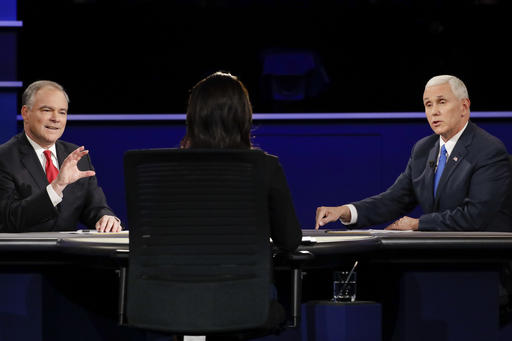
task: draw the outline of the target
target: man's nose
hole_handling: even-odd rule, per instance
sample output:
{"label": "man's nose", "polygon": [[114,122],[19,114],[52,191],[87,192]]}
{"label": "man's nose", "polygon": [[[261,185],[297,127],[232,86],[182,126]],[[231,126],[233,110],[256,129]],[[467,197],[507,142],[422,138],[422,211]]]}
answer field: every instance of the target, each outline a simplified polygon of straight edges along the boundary
{"label": "man's nose", "polygon": [[56,112],[52,112],[52,116],[51,114],[50,119],[52,122],[59,122],[60,120],[59,114]]}

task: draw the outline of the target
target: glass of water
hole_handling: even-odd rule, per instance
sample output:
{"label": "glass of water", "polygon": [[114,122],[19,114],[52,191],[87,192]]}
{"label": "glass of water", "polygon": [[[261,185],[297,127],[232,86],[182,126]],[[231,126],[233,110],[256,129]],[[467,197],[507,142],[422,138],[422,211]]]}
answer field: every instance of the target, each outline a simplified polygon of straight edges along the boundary
{"label": "glass of water", "polygon": [[355,271],[334,271],[333,274],[333,297],[332,301],[337,302],[353,302],[356,300],[357,280],[357,275]]}

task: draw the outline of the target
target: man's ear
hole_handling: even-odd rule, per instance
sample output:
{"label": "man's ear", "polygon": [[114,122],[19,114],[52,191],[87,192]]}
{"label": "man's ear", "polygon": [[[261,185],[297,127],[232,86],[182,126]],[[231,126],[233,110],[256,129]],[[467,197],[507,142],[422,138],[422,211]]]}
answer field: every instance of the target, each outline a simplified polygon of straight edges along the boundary
{"label": "man's ear", "polygon": [[29,110],[27,106],[25,105],[23,105],[21,109],[21,113],[23,120],[27,120],[26,119],[28,115],[28,110]]}
{"label": "man's ear", "polygon": [[470,110],[470,100],[467,98],[463,99],[462,98],[463,113],[463,117],[465,116],[469,116]]}

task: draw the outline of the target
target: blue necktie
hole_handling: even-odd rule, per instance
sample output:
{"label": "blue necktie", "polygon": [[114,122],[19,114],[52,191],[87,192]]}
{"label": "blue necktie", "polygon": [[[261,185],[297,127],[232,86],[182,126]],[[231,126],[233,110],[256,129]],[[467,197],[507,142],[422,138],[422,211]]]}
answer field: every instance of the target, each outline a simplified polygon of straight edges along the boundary
{"label": "blue necktie", "polygon": [[441,149],[440,157],[435,175],[434,192],[434,198],[436,195],[436,193],[439,181],[443,172],[446,162],[446,158],[447,154],[446,149],[444,144]]}

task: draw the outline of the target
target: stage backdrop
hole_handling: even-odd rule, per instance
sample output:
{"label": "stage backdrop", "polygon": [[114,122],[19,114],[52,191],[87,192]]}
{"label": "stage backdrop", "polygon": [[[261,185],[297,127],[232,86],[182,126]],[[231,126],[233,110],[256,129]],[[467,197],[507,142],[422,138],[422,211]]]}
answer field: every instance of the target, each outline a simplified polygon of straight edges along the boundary
{"label": "stage backdrop", "polygon": [[[406,166],[413,144],[419,139],[432,133],[421,113],[406,119],[388,118],[377,119],[369,115],[358,118],[312,119],[255,119],[253,132],[254,144],[269,153],[279,156],[288,180],[299,220],[303,228],[314,228],[315,208],[322,205],[337,205],[361,199],[383,191],[392,184]],[[126,222],[126,212],[123,167],[123,156],[126,151],[132,149],[177,147],[185,132],[184,120],[75,120],[71,114],[63,139],[87,147],[96,168],[99,183],[103,187],[111,207]],[[472,118],[480,126],[504,141],[508,150],[512,154],[512,119],[508,117],[496,118]],[[341,223],[330,224],[330,228],[342,228]],[[411,215],[418,216],[421,212],[417,209]],[[22,129],[19,121],[18,129]]]}

